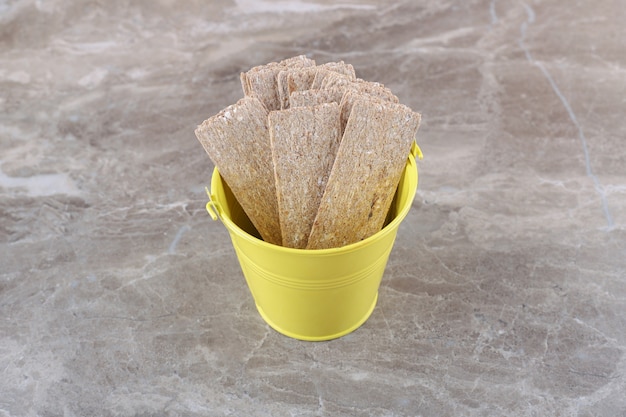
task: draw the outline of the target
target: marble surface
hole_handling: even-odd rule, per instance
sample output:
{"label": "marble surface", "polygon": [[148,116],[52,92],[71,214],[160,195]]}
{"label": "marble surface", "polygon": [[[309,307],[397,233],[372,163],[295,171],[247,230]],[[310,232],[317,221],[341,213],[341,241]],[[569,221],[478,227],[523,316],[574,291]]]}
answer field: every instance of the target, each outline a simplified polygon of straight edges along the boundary
{"label": "marble surface", "polygon": [[[626,100],[626,9],[622,1],[493,0],[449,1],[307,0],[126,1],[0,0],[0,416],[626,416],[626,155],[624,151]],[[379,302],[370,319],[354,333],[334,341],[315,343],[292,340],[271,330],[258,315],[224,227],[203,210],[212,166],[193,134],[196,125],[240,97],[239,72],[252,66],[304,53],[320,63],[343,60],[354,65],[360,78],[382,82],[424,117],[418,139],[426,158],[420,163],[420,186],[411,211],[402,225],[380,289]]]}

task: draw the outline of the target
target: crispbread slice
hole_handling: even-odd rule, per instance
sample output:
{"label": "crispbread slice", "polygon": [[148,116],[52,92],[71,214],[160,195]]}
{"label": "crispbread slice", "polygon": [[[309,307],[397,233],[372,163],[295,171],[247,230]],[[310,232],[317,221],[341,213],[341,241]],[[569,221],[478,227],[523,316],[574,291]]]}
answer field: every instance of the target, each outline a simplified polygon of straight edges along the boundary
{"label": "crispbread slice", "polygon": [[272,62],[267,64],[254,67],[247,72],[240,75],[240,78],[244,95],[257,97],[269,111],[281,109],[281,102],[278,90],[278,74],[285,69],[292,69],[310,67],[315,67],[315,61],[303,55],[294,57],[278,62]]}
{"label": "crispbread slice", "polygon": [[306,68],[294,69],[289,69],[281,71],[278,75],[277,82],[277,86],[281,103],[281,109],[287,109],[290,105],[289,96],[294,91],[308,90],[316,74],[316,67],[304,67]]}
{"label": "crispbread slice", "polygon": [[391,102],[398,103],[399,101],[398,97],[393,94],[390,89],[387,88],[382,84],[375,82],[366,81],[361,79],[352,80],[348,77],[337,73],[333,74],[330,74],[323,79],[321,88],[326,89],[339,88],[345,91],[352,90],[372,97],[376,97]]}
{"label": "crispbread slice", "polygon": [[356,80],[350,87],[354,90],[360,93],[365,94],[371,97],[376,97],[381,99],[387,101],[395,103],[399,103],[399,100],[397,96],[393,94],[393,92],[382,84],[377,82],[373,82],[360,79],[356,79]]}
{"label": "crispbread slice", "polygon": [[315,67],[310,67],[297,70],[293,70],[288,72],[287,77],[287,84],[288,88],[287,92],[290,94],[295,91],[300,91],[309,89],[315,77],[316,71]]}
{"label": "crispbread slice", "polygon": [[335,157],[340,140],[339,117],[339,107],[337,103],[328,103],[307,107],[296,107],[285,110],[270,112],[269,117],[269,127],[272,149],[282,242],[283,246],[294,248],[305,248]]}
{"label": "crispbread slice", "polygon": [[379,90],[375,88],[370,89],[369,87],[363,88],[359,88],[365,86],[361,83],[354,83],[350,85],[350,87],[345,89],[342,97],[340,103],[341,124],[342,132],[344,132],[351,111],[354,104],[357,100],[367,100],[381,102],[386,101],[397,102],[397,100],[392,99],[396,96],[390,97],[383,90]]}
{"label": "crispbread slice", "polygon": [[290,107],[295,107],[312,106],[324,103],[336,102],[335,98],[336,96],[333,92],[326,90],[304,90],[300,91],[294,91],[291,93],[289,98],[290,102]]}
{"label": "crispbread slice", "polygon": [[244,96],[249,96],[250,94],[250,86],[248,82],[247,74],[245,72],[241,72],[240,75],[240,80]]}
{"label": "crispbread slice", "polygon": [[[275,62],[271,62],[263,65],[256,66],[247,71],[240,74],[240,79],[242,87],[243,92],[245,96],[250,96],[256,94],[252,89],[252,82],[258,83],[259,78],[263,78],[267,84],[272,79],[268,75],[272,72],[270,70],[279,71],[281,67],[279,63]],[[259,99],[263,102],[262,98]],[[257,74],[261,72],[261,75]]]}
{"label": "crispbread slice", "polygon": [[246,72],[247,96],[253,96],[259,99],[264,105],[268,111],[276,110],[280,109],[280,101],[277,89],[277,74],[281,71],[281,67],[277,65]]}
{"label": "crispbread slice", "polygon": [[317,64],[314,60],[309,58],[304,55],[300,55],[292,57],[283,60],[279,62],[279,65],[289,68],[296,68],[313,67]]}
{"label": "crispbread slice", "polygon": [[336,73],[330,70],[318,67],[313,81],[310,88],[313,89],[322,89],[322,85],[324,81],[325,78],[331,74]]}
{"label": "crispbread slice", "polygon": [[196,136],[228,185],[244,210],[265,241],[278,245],[282,243],[271,150],[267,120],[268,112],[259,100],[253,97],[245,97],[202,123],[195,131]]}
{"label": "crispbread slice", "polygon": [[329,62],[324,64],[318,65],[318,68],[324,69],[339,73],[347,76],[351,79],[356,79],[356,75],[354,67],[350,64],[346,64],[343,60],[338,62]]}
{"label": "crispbread slice", "polygon": [[322,89],[325,81],[328,76],[339,75],[348,81],[352,81],[356,80],[355,70],[352,65],[343,63],[343,61],[338,62],[331,62],[324,64],[318,65],[315,77],[310,87],[312,89]]}
{"label": "crispbread slice", "polygon": [[[309,90],[312,86],[317,74],[321,71],[325,73],[337,73],[352,80],[356,80],[355,72],[353,66],[340,61],[341,62],[331,62],[314,67],[306,67],[281,71],[277,77],[278,90],[282,108],[283,109],[289,108],[290,104],[290,97],[293,92],[300,91]],[[329,102],[332,100],[327,100],[322,102]]]}
{"label": "crispbread slice", "polygon": [[403,105],[395,103],[361,100],[354,103],[326,188],[307,243],[307,249],[318,249],[339,247],[362,240],[378,232],[382,227],[391,203],[420,121],[420,115]]}
{"label": "crispbread slice", "polygon": [[313,89],[327,89],[327,88],[340,86],[342,87],[355,81],[348,75],[347,75],[330,70],[319,68],[317,72],[314,80],[311,87]]}

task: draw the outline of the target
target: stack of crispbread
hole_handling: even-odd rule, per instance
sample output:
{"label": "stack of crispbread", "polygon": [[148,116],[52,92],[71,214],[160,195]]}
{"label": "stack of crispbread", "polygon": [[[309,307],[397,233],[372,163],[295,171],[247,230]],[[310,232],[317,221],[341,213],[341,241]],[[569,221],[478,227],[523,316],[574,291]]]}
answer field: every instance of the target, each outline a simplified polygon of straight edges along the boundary
{"label": "stack of crispbread", "polygon": [[305,56],[298,56],[281,61],[255,67],[240,75],[244,98],[203,122],[195,131],[197,137],[263,239],[270,243],[298,249],[320,249],[340,247],[370,237],[382,228],[420,123],[420,114],[401,104],[396,96],[381,84],[357,79],[353,66],[342,62],[332,62],[319,65]]}

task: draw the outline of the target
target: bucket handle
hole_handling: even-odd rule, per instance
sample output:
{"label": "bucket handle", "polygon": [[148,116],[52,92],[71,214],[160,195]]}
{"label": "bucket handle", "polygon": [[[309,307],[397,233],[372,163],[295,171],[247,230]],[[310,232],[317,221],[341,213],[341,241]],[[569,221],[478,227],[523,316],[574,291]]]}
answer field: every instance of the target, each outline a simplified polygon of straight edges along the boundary
{"label": "bucket handle", "polygon": [[417,143],[415,140],[412,144],[411,149],[411,153],[413,156],[413,157],[418,159],[421,160],[423,159],[423,155],[421,150],[417,144]]}
{"label": "bucket handle", "polygon": [[220,217],[221,208],[217,202],[213,200],[212,196],[209,191],[208,187],[205,187],[205,190],[209,199],[209,200],[206,204],[206,210],[212,219],[214,221],[219,220],[218,219],[223,222],[221,216]]}

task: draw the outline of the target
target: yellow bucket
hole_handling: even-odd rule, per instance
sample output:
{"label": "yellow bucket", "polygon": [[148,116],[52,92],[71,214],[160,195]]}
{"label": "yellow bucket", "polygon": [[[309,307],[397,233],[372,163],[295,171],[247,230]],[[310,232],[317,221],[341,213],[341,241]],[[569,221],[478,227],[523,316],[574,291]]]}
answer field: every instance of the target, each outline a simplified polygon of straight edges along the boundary
{"label": "yellow bucket", "polygon": [[310,341],[320,341],[338,338],[355,330],[365,322],[374,310],[377,301],[380,282],[400,224],[407,214],[414,198],[418,182],[418,176],[415,157],[423,158],[419,147],[414,143],[402,176],[383,229],[365,240],[338,248],[314,250],[285,248],[263,241],[216,168],[213,173],[209,198],[206,208],[213,220],[220,219],[228,230],[243,273],[261,316],[275,330],[292,338]]}

